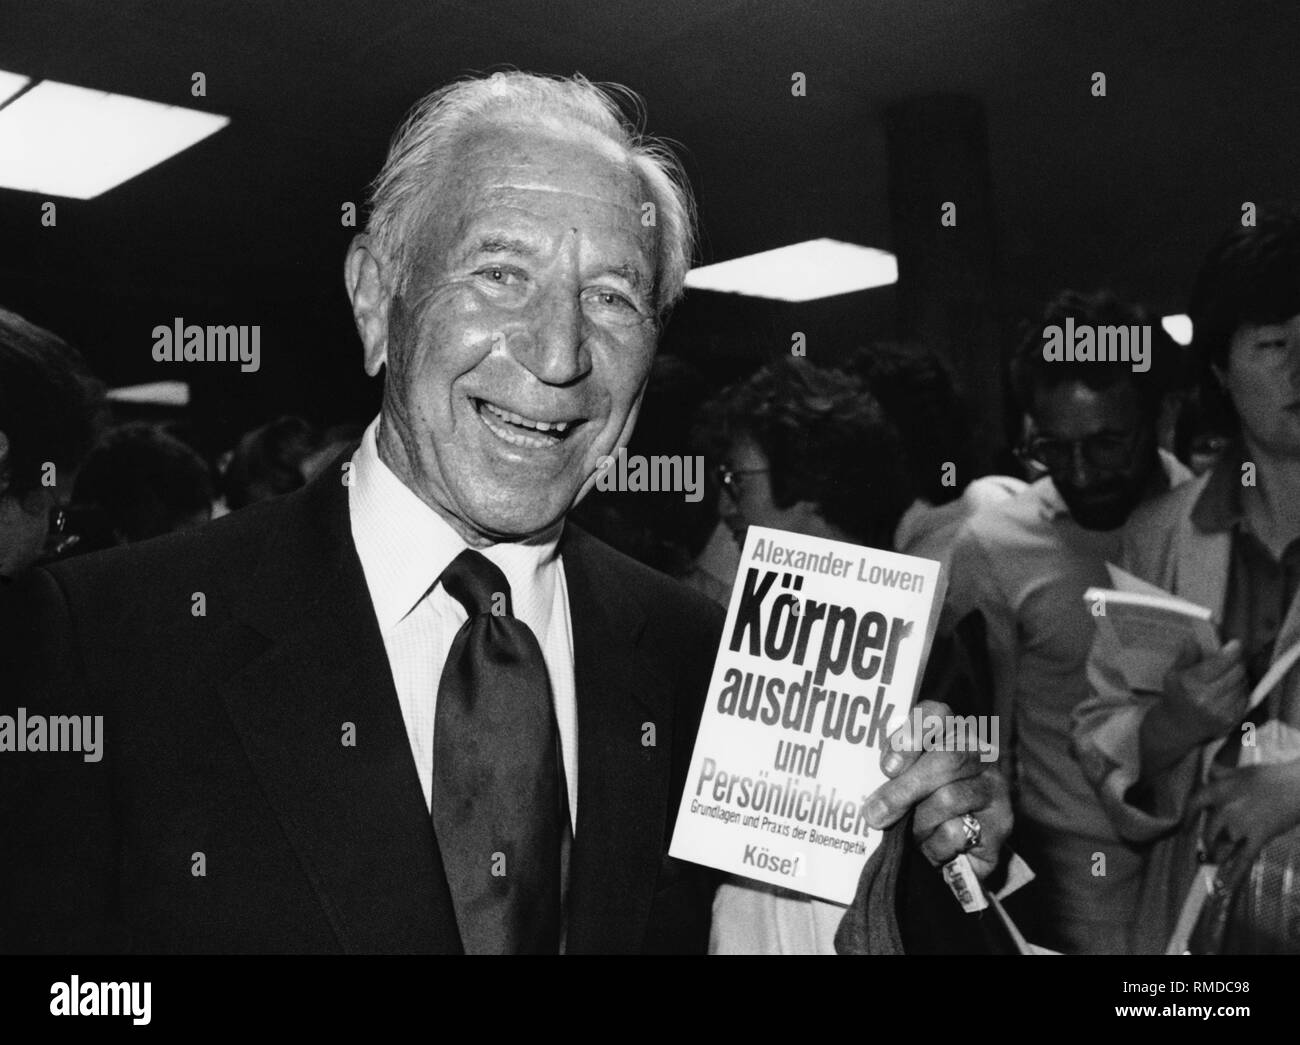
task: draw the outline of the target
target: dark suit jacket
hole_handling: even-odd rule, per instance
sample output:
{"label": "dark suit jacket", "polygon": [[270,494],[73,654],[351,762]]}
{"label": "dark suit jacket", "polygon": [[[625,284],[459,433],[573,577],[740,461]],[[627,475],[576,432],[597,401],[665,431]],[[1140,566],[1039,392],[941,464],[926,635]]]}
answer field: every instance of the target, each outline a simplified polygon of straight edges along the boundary
{"label": "dark suit jacket", "polygon": [[[346,491],[334,469],[301,491],[236,513],[201,529],[36,570],[11,590],[7,680],[22,676],[0,713],[104,715],[104,756],[86,764],[78,754],[0,753],[0,950],[65,952],[457,952],[460,943],[443,870],[383,645],[350,531]],[[578,717],[579,797],[569,896],[568,952],[702,952],[707,945],[714,874],[665,857],[723,618],[715,605],[569,526],[561,543],[572,613]],[[347,722],[355,726],[355,747],[341,743]]]}

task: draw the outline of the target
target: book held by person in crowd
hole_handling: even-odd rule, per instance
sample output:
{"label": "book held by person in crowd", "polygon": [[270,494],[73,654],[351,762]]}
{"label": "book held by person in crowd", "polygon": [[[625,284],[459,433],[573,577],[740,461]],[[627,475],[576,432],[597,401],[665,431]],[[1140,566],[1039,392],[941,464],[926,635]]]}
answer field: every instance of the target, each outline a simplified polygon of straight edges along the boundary
{"label": "book held by person in crowd", "polygon": [[1089,587],[1084,595],[1100,632],[1105,633],[1119,652],[1119,665],[1130,688],[1137,692],[1163,693],[1165,676],[1172,669],[1190,665],[1220,649],[1221,643],[1210,609],[1171,594],[1113,565],[1107,563],[1113,588]]}

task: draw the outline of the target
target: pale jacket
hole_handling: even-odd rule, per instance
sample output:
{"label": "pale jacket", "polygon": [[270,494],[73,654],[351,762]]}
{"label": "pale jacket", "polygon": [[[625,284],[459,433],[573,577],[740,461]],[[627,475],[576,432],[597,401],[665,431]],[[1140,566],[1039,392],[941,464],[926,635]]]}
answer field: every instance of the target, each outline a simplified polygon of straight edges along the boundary
{"label": "pale jacket", "polygon": [[[1192,751],[1155,781],[1155,816],[1124,801],[1126,792],[1140,777],[1140,728],[1145,715],[1162,697],[1135,693],[1126,686],[1107,630],[1098,628],[1087,665],[1091,694],[1074,712],[1074,746],[1080,764],[1121,836],[1136,843],[1150,843],[1133,931],[1133,953],[1163,953],[1198,867],[1195,827],[1183,823],[1187,805],[1222,741],[1211,741]],[[1142,505],[1131,517],[1124,534],[1120,567],[1185,599],[1211,609],[1216,625],[1222,625],[1232,551],[1232,531],[1206,533],[1195,526],[1190,516],[1213,471]],[[1293,599],[1274,645],[1274,660],[1300,640],[1300,599]],[[1282,684],[1286,686],[1300,685],[1300,671],[1290,671]]]}

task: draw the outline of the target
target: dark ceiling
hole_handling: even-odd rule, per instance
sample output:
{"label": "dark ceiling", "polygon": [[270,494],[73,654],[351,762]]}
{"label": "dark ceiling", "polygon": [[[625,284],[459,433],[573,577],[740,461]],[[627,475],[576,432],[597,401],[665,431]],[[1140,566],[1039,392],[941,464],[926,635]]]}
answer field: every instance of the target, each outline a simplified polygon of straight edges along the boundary
{"label": "dark ceiling", "polygon": [[[58,201],[58,226],[40,226],[40,195],[0,189],[0,302],[76,341],[112,383],[181,377],[150,361],[151,328],[172,321],[262,323],[264,371],[255,383],[206,374],[196,380],[232,420],[280,407],[345,414],[372,403],[343,298],[341,203],[361,200],[401,114],[426,90],[467,72],[509,66],[625,82],[647,98],[650,131],[679,141],[701,205],[704,261],[727,258],[820,235],[890,247],[883,109],[892,102],[937,92],[969,94],[984,103],[1006,309],[1026,312],[1061,287],[1111,284],[1165,312],[1180,310],[1189,280],[1211,237],[1238,213],[1242,202],[1294,197],[1300,166],[1300,5],[1290,0],[1162,0],[860,0],[657,2],[342,0],[4,1],[0,3],[0,69],[225,113],[231,126],[175,158],[93,201]],[[862,324],[888,326],[887,292],[868,292],[839,305]],[[1089,94],[1093,71],[1108,75],[1105,99]],[[190,97],[191,75],[206,74],[207,98]],[[807,75],[807,97],[791,96],[791,73]]]}

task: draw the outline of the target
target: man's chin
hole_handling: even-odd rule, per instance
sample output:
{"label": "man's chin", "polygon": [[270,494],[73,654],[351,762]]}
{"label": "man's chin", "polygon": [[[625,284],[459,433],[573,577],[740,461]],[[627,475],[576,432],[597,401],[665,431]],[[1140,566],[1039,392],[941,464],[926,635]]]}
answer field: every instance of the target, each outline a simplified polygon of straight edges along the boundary
{"label": "man's chin", "polygon": [[554,489],[530,493],[523,491],[508,493],[500,490],[487,498],[475,497],[473,491],[463,498],[450,497],[449,504],[454,506],[450,512],[442,512],[465,539],[475,544],[490,543],[520,542],[548,532],[562,522],[570,507],[570,502],[556,498]]}
{"label": "man's chin", "polygon": [[550,532],[562,522],[567,514],[566,510],[550,511],[539,511],[535,512],[495,514],[483,514],[471,520],[471,524],[478,533],[493,543],[526,541]]}
{"label": "man's chin", "polygon": [[1082,528],[1095,531],[1113,530],[1124,525],[1135,506],[1125,501],[1093,503],[1071,503],[1067,500],[1067,506],[1070,510],[1071,517]]}

